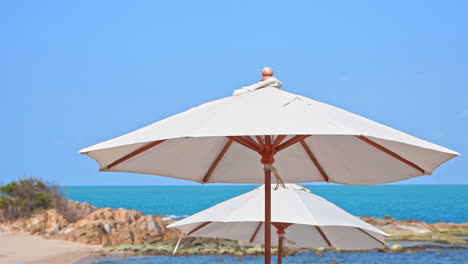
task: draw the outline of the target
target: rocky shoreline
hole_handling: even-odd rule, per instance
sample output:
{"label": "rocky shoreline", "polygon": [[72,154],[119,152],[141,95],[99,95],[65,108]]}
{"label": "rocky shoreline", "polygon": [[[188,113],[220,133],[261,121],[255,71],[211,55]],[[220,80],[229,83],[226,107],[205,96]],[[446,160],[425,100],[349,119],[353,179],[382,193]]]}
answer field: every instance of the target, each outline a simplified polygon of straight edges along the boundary
{"label": "rocky shoreline", "polygon": [[[70,223],[54,209],[39,212],[26,219],[19,219],[12,222],[0,221],[0,232],[26,232],[46,238],[63,240],[91,245],[102,245],[101,249],[97,253],[102,254],[119,253],[132,254],[167,255],[172,253],[180,234],[176,229],[166,229],[166,226],[174,221],[163,221],[164,216],[147,215],[135,210],[104,208],[97,208],[87,203],[81,203],[69,200],[69,207],[84,217],[80,220]],[[467,249],[468,237],[462,237],[468,234],[468,223],[440,223],[430,224],[416,220],[396,220],[389,216],[384,218],[362,217],[361,219],[375,226],[391,236],[386,241],[409,241],[426,242],[426,244],[403,247],[398,244],[382,247],[377,251],[394,253],[405,252],[416,252],[428,250],[444,250]],[[178,255],[235,255],[239,256],[248,255],[263,255],[263,247],[259,245],[222,239],[190,238],[184,238],[181,243],[177,252]],[[321,248],[317,249],[310,249],[320,255],[329,250],[344,252],[339,249]],[[288,249],[287,254],[292,255],[303,249]],[[440,245],[427,244],[427,242],[437,243]]]}

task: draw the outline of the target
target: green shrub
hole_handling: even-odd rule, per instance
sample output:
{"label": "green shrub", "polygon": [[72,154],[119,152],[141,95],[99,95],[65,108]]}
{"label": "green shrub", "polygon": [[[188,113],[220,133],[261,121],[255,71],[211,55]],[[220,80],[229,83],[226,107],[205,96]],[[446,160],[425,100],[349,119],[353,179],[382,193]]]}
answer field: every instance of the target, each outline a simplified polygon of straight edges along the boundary
{"label": "green shrub", "polygon": [[35,192],[34,195],[34,199],[36,203],[37,209],[47,209],[52,208],[52,201],[51,194],[49,193],[43,192],[39,191],[41,192]]}
{"label": "green shrub", "polygon": [[9,184],[4,186],[0,187],[0,196],[3,192],[6,195],[14,195],[14,194],[17,189],[17,183],[15,182],[13,182]]}
{"label": "green shrub", "polygon": [[14,202],[10,197],[4,196],[0,198],[0,209],[5,209],[9,206],[8,205],[13,203]]}
{"label": "green shrub", "polygon": [[45,210],[53,208],[57,208],[58,211],[66,211],[66,200],[63,195],[58,186],[46,183],[38,179],[31,178],[30,178],[12,182],[4,186],[0,187],[0,208],[2,211],[3,220],[14,220],[21,217],[29,217],[34,213],[38,211]]}

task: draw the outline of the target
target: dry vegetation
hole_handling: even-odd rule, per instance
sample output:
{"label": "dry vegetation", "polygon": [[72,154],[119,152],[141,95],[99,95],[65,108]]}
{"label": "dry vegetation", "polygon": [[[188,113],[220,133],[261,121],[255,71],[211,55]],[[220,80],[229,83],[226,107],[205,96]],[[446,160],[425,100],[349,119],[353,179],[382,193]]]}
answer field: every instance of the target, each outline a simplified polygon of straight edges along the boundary
{"label": "dry vegetation", "polygon": [[35,178],[21,179],[23,180],[14,181],[4,186],[0,187],[0,221],[13,221],[19,218],[25,218],[29,217],[34,213],[54,208],[64,217],[69,221],[75,221],[82,217],[69,207],[68,202],[59,186],[51,184]]}

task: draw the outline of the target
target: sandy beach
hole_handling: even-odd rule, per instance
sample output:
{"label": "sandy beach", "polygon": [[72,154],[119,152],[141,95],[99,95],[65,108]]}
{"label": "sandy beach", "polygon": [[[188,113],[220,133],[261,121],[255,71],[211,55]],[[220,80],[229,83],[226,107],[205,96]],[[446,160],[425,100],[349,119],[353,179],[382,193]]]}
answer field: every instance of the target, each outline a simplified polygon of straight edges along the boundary
{"label": "sandy beach", "polygon": [[61,264],[74,263],[83,258],[89,255],[101,246],[92,246],[58,240],[46,239],[37,236],[33,236],[22,232],[0,232],[0,263],[3,264],[57,264]]}

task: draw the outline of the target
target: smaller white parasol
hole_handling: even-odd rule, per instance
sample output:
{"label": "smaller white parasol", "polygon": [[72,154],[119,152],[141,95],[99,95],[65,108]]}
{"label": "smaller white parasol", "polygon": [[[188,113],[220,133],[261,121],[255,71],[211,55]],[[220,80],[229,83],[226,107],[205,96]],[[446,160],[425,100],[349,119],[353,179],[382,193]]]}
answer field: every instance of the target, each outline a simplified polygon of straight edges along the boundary
{"label": "smaller white parasol", "polygon": [[[272,245],[278,246],[281,253],[283,246],[305,248],[333,247],[345,250],[363,250],[381,247],[386,244],[384,238],[387,234],[372,226],[305,188],[294,184],[286,184],[285,187],[272,191],[272,225],[277,232],[273,232]],[[260,209],[264,203],[264,197],[265,185],[264,185],[249,192],[220,203],[212,207],[170,225],[167,227],[180,229],[184,236],[199,237],[222,238],[243,241],[248,241],[252,243],[264,243],[263,229],[264,219],[264,211]],[[275,184],[270,187],[275,189]]]}

